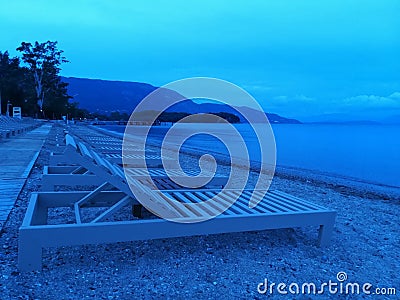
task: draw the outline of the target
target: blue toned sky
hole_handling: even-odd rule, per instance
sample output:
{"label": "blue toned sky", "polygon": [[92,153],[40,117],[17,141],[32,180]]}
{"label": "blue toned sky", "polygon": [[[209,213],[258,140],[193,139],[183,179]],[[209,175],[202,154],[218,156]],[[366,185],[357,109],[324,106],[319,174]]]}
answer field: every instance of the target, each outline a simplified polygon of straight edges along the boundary
{"label": "blue toned sky", "polygon": [[400,118],[400,0],[333,0],[228,1],[86,1],[0,0],[0,51],[7,51],[16,56],[15,48],[23,41],[36,41],[56,40],[70,63],[63,66],[62,75],[67,76],[145,82],[155,85],[162,85],[178,79],[194,76],[209,76],[228,80],[244,88],[254,96],[267,111],[305,120],[331,119],[335,120],[350,119],[356,120],[365,119],[382,120]]}

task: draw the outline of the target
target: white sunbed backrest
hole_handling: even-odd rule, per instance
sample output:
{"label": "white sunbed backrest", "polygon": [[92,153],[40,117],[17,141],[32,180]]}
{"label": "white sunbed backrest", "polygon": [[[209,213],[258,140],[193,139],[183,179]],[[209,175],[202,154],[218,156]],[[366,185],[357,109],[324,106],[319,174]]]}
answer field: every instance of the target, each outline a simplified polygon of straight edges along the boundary
{"label": "white sunbed backrest", "polygon": [[70,145],[74,147],[76,150],[77,146],[76,143],[74,139],[71,135],[67,134],[65,137],[66,141],[66,144],[67,146]]}
{"label": "white sunbed backrest", "polygon": [[108,168],[113,174],[122,178],[124,178],[124,176],[122,172],[122,171],[119,170],[119,168],[111,163],[106,159],[105,158],[105,162]]}
{"label": "white sunbed backrest", "polygon": [[83,143],[79,142],[78,143],[79,149],[83,156],[84,155],[85,155],[93,159],[93,157],[88,148]]}
{"label": "white sunbed backrest", "polygon": [[122,178],[123,179],[124,179],[124,175],[122,170],[117,166],[106,159],[104,159],[106,166],[107,164],[108,169],[110,169],[113,174],[118,176]]}
{"label": "white sunbed backrest", "polygon": [[92,151],[92,153],[96,162],[100,165],[104,166],[105,168],[109,170],[111,174],[121,177],[123,179],[125,178],[123,171],[117,166],[113,164],[106,159],[100,156],[96,151]]}
{"label": "white sunbed backrest", "polygon": [[101,165],[107,168],[108,167],[104,159],[101,157],[100,156],[97,152],[93,151],[93,153],[92,151],[93,157],[97,164]]}
{"label": "white sunbed backrest", "polygon": [[75,142],[72,136],[70,137],[75,146],[81,153],[81,154],[90,158],[98,165],[102,166],[105,168],[113,175],[119,176],[121,179],[125,180],[125,176],[123,171],[119,166],[115,165],[110,162],[105,158],[101,156],[94,150],[87,146],[82,142],[78,141],[77,141],[76,145]]}
{"label": "white sunbed backrest", "polygon": [[118,166],[116,166],[115,164],[113,165],[112,166],[115,171],[116,175],[120,176],[121,178],[125,180],[125,175],[123,169]]}

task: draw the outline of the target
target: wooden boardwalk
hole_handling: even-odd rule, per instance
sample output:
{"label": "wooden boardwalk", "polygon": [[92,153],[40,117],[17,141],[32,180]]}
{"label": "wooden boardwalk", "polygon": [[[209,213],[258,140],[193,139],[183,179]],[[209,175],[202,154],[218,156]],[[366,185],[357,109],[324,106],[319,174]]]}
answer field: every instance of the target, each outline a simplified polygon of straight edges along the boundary
{"label": "wooden boardwalk", "polygon": [[51,128],[51,124],[45,124],[40,127],[20,136],[13,137],[9,139],[0,141],[0,232],[9,214],[14,205],[17,198],[34,164],[43,144],[45,139]]}

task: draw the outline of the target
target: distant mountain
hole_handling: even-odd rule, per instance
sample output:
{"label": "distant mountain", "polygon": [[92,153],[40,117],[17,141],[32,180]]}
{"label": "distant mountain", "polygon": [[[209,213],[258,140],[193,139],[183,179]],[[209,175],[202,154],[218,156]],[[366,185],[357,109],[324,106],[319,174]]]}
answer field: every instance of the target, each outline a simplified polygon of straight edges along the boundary
{"label": "distant mountain", "polygon": [[308,122],[306,123],[313,124],[320,124],[339,125],[382,125],[382,123],[381,122],[365,120],[359,120],[354,121],[328,121],[312,122]]}
{"label": "distant mountain", "polygon": [[134,82],[111,81],[68,77],[63,77],[62,80],[68,84],[68,91],[69,95],[73,96],[73,100],[79,102],[80,108],[84,108],[92,112],[107,113],[114,111],[126,112],[130,114],[133,108],[145,97],[150,93],[157,89],[157,88],[149,84]]}
{"label": "distant mountain", "polygon": [[394,124],[392,125],[400,124],[400,115],[387,116],[387,112],[373,111],[375,112],[359,113],[352,113],[354,114],[346,113],[335,113],[325,114],[310,116],[303,118],[304,123],[323,124],[334,124],[357,125],[371,125]]}
{"label": "distant mountain", "polygon": [[[63,77],[63,81],[68,83],[68,93],[73,97],[73,101],[79,102],[79,107],[84,108],[92,112],[96,112],[104,114],[108,114],[114,111],[125,112],[130,114],[140,101],[157,88],[149,84],[136,82],[110,81],[94,79],[90,79],[67,77]],[[166,111],[171,112],[204,113],[212,113],[225,112],[234,114],[240,117],[242,123],[247,121],[240,115],[236,109],[224,104],[208,103],[196,103],[191,100],[185,100],[171,107]],[[276,114],[272,114],[266,113],[270,123],[284,123],[297,124],[302,123],[297,120],[283,117]],[[240,110],[247,114],[251,114],[256,121],[261,120],[264,113],[247,107],[240,107]],[[174,91],[166,90],[161,97],[167,97],[172,96],[168,93],[175,93]]]}
{"label": "distant mountain", "polygon": [[[172,107],[167,111],[176,112],[181,112],[183,111],[193,113],[212,113],[225,112],[237,115],[240,118],[241,122],[247,122],[244,117],[240,114],[238,110],[247,115],[251,115],[252,119],[256,122],[263,122],[263,114],[265,113],[245,106],[239,107],[232,107],[228,105],[224,104],[208,103],[203,103],[199,104],[194,102],[190,100],[186,100]],[[300,124],[301,122],[297,120],[283,117],[276,114],[266,113],[267,116],[270,123]]]}

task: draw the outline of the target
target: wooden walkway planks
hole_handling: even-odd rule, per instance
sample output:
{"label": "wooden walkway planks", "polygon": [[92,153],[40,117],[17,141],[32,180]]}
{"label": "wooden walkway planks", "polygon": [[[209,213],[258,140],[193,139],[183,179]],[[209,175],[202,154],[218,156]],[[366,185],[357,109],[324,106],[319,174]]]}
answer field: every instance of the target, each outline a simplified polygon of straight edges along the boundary
{"label": "wooden walkway planks", "polygon": [[17,197],[25,182],[25,179],[1,179],[0,182],[0,229],[6,220],[10,211],[14,204]]}
{"label": "wooden walkway planks", "polygon": [[0,230],[1,230],[8,217],[9,214],[14,205],[17,198],[35,162],[45,139],[51,128],[51,124],[46,124],[23,135],[14,137],[0,142]]}

